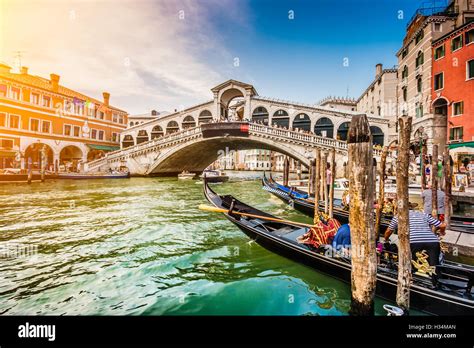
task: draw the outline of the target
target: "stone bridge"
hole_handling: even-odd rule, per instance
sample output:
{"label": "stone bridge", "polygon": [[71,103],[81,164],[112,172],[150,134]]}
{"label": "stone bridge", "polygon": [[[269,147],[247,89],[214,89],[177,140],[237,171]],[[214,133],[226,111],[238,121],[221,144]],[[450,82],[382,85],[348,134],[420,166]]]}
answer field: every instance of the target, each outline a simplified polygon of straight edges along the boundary
{"label": "stone bridge", "polygon": [[[222,156],[228,155],[229,151],[233,151],[249,149],[267,149],[285,154],[301,162],[307,168],[313,156],[316,148],[326,151],[336,148],[336,159],[339,164],[338,169],[342,171],[342,162],[347,162],[347,142],[325,137],[248,122],[223,122],[221,123],[210,123],[169,134],[107,154],[104,158],[90,162],[86,166],[88,171],[99,171],[126,166],[130,171],[132,175],[175,175],[185,170],[192,172],[201,172],[210,164]],[[382,151],[375,149],[374,154],[376,158],[380,157]]]}
{"label": "stone bridge", "polygon": [[[200,172],[226,151],[250,149],[268,149],[288,155],[307,166],[313,149],[317,147],[325,149],[336,148],[338,155],[343,157],[347,146],[345,142],[352,117],[360,113],[349,108],[341,109],[317,105],[311,105],[261,97],[252,85],[233,80],[229,80],[211,89],[214,99],[128,128],[121,135],[121,150],[109,154],[103,159],[89,163],[85,166],[91,171],[123,165],[128,167],[132,174],[140,175],[159,174],[175,174],[184,170]],[[383,145],[388,143],[388,120],[378,116],[368,116],[374,144]],[[236,132],[238,127],[244,127],[247,131],[243,133]],[[214,133],[208,133],[214,128]]]}

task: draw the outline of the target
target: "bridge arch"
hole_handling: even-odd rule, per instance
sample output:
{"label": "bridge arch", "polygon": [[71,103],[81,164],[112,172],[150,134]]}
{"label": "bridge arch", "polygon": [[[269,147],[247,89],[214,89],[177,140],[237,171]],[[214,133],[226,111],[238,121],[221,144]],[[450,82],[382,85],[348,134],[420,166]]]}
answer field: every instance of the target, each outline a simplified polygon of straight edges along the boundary
{"label": "bridge arch", "polygon": [[337,130],[337,135],[336,139],[338,140],[347,141],[348,133],[350,125],[350,123],[351,122],[347,121],[340,124]]}
{"label": "bridge arch", "polygon": [[370,126],[370,129],[373,141],[373,144],[376,145],[384,146],[384,134],[381,128],[377,126]]}
{"label": "bridge arch", "polygon": [[295,116],[295,117],[293,121],[293,127],[291,128],[306,131],[311,131],[311,120],[309,116],[305,113],[300,113]]}
{"label": "bridge arch", "polygon": [[280,127],[289,128],[290,122],[289,115],[287,111],[283,109],[278,109],[280,110],[275,111],[272,117],[272,125],[278,126]]}
{"label": "bridge arch", "polygon": [[127,134],[129,135],[125,135],[122,142],[122,148],[125,148],[136,145],[135,144],[135,142],[132,136],[133,135]]}
{"label": "bridge arch", "polygon": [[198,125],[211,122],[213,117],[211,112],[210,111],[206,109],[206,110],[201,111],[198,117]]}
{"label": "bridge arch", "polygon": [[233,115],[230,114],[231,110],[231,103],[235,100],[244,99],[246,94],[245,89],[238,86],[234,86],[223,90],[219,92],[220,112],[220,118],[223,119],[241,118],[246,112],[240,112],[239,114]]}
{"label": "bridge arch", "polygon": [[171,121],[169,121],[166,128],[166,134],[171,134],[179,131],[179,126],[177,122],[173,120]]}
{"label": "bridge arch", "polygon": [[155,125],[151,131],[151,140],[158,138],[163,136],[164,134],[163,128],[160,125]]}
{"label": "bridge arch", "polygon": [[[276,142],[272,139],[253,136],[245,137],[218,137],[205,139],[201,138],[195,139],[191,142],[183,143],[173,148],[163,152],[150,166],[146,174],[176,174],[184,170],[192,172],[198,172],[202,171],[210,164],[217,160],[223,149],[227,149],[231,151],[255,149],[262,149],[275,151],[286,155],[300,162],[305,166],[309,166],[309,160],[303,152],[285,143]],[[193,161],[188,160],[193,157]]]}
{"label": "bridge arch", "polygon": [[147,131],[143,129],[141,130],[139,130],[136,139],[136,143],[138,144],[149,141],[149,137]]}
{"label": "bridge arch", "polygon": [[321,136],[325,136],[329,138],[334,138],[334,125],[330,118],[324,117],[320,117],[316,122],[314,128],[314,133],[317,135]]}
{"label": "bridge arch", "polygon": [[182,122],[182,127],[183,129],[192,128],[196,126],[196,123],[194,119],[191,115],[189,115],[185,117]]}

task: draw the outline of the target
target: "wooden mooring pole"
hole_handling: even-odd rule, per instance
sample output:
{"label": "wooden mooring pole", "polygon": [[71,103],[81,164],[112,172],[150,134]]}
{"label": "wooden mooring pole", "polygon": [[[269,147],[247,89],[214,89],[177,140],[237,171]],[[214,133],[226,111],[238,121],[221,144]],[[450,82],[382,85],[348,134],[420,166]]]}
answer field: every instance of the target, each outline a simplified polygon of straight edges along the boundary
{"label": "wooden mooring pole", "polygon": [[403,116],[398,119],[398,126],[399,138],[398,145],[397,168],[396,172],[397,182],[397,197],[398,237],[399,241],[398,252],[398,282],[396,300],[397,304],[404,312],[407,316],[410,306],[410,284],[412,276],[411,271],[412,266],[411,261],[412,257],[411,254],[409,238],[409,201],[408,184],[409,162],[409,153],[410,139],[412,124],[412,118],[407,116]]}
{"label": "wooden mooring pole", "polygon": [[444,166],[444,175],[445,185],[444,183],[445,191],[445,222],[448,230],[450,226],[450,222],[452,207],[451,195],[452,193],[452,177],[451,158],[449,154],[449,148],[450,147],[446,146],[443,156]]}
{"label": "wooden mooring pole", "polygon": [[425,164],[427,152],[427,148],[425,144],[423,144],[421,154],[422,154],[421,165],[421,185],[424,190],[426,187],[426,166]]}
{"label": "wooden mooring pole", "polygon": [[321,167],[322,171],[321,175],[322,181],[323,190],[324,202],[324,211],[327,215],[328,213],[328,199],[329,191],[328,193],[327,174],[327,166],[328,162],[327,161],[328,157],[328,153],[324,152],[322,159],[322,165]]}
{"label": "wooden mooring pole", "polygon": [[334,187],[336,172],[336,164],[335,157],[336,155],[335,148],[332,148],[331,153],[331,181],[329,191],[329,208],[328,213],[331,218],[333,218],[334,198]]}
{"label": "wooden mooring pole", "polygon": [[288,156],[285,156],[284,160],[283,177],[283,184],[284,186],[288,186],[289,178],[289,161]]}
{"label": "wooden mooring pole", "polygon": [[320,188],[320,171],[321,153],[320,149],[316,149],[315,152],[314,176],[314,200],[315,204],[314,209],[314,221],[315,225],[319,220],[319,216],[318,212],[319,210]]}
{"label": "wooden mooring pole", "polygon": [[351,201],[349,211],[349,220],[352,246],[351,251],[352,264],[351,279],[351,288],[352,292],[350,314],[361,316],[374,315],[374,299],[376,284],[377,261],[375,243],[375,235],[373,213],[374,192],[373,161],[373,146],[367,116],[363,114],[353,116],[349,130],[348,137],[349,177],[349,192]]}
{"label": "wooden mooring pole", "polygon": [[385,146],[382,151],[380,166],[379,177],[379,185],[378,200],[378,204],[376,210],[375,230],[376,232],[376,241],[379,237],[379,232],[382,212],[384,207],[384,201],[385,191],[384,193],[385,185],[386,159],[388,154],[388,148],[389,147]]}
{"label": "wooden mooring pole", "polygon": [[[431,177],[432,201],[432,216],[437,219],[438,217],[438,193],[437,195],[438,187],[437,167],[438,159],[438,145],[434,144],[433,146],[432,155]],[[436,167],[435,169],[435,165],[436,163]]]}
{"label": "wooden mooring pole", "polygon": [[43,182],[45,181],[45,177],[46,159],[46,149],[43,145],[40,151],[41,164],[40,168],[41,174],[41,182]]}
{"label": "wooden mooring pole", "polygon": [[314,179],[313,181],[314,171],[314,159],[310,160],[310,164],[308,168],[308,196],[312,195],[313,193]]}

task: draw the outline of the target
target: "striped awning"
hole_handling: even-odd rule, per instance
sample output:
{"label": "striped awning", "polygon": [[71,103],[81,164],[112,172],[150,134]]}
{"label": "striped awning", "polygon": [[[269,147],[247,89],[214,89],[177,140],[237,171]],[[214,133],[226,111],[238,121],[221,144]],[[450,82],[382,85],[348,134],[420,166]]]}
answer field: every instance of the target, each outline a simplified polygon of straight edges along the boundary
{"label": "striped awning", "polygon": [[98,150],[109,151],[115,151],[120,149],[120,147],[118,146],[113,146],[101,145],[91,144],[87,144],[88,147],[92,149]]}

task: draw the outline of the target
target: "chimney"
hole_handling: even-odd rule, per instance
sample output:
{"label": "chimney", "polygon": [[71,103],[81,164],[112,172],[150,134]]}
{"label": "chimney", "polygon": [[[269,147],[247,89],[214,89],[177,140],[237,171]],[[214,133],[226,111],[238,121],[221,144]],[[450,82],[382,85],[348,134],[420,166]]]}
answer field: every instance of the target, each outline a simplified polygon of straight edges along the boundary
{"label": "chimney", "polygon": [[28,67],[22,66],[21,69],[21,74],[24,75],[28,75]]}
{"label": "chimney", "polygon": [[381,63],[377,63],[379,64],[376,64],[376,72],[375,76],[377,77],[381,75],[382,73],[382,67],[383,67]]}
{"label": "chimney", "polygon": [[57,92],[59,84],[60,76],[56,74],[50,74],[50,79],[52,86],[53,91]]}
{"label": "chimney", "polygon": [[11,67],[5,64],[1,63],[0,64],[0,73],[10,73],[11,69]]}
{"label": "chimney", "polygon": [[109,105],[110,95],[111,94],[107,92],[103,92],[103,97],[104,105],[108,107]]}

